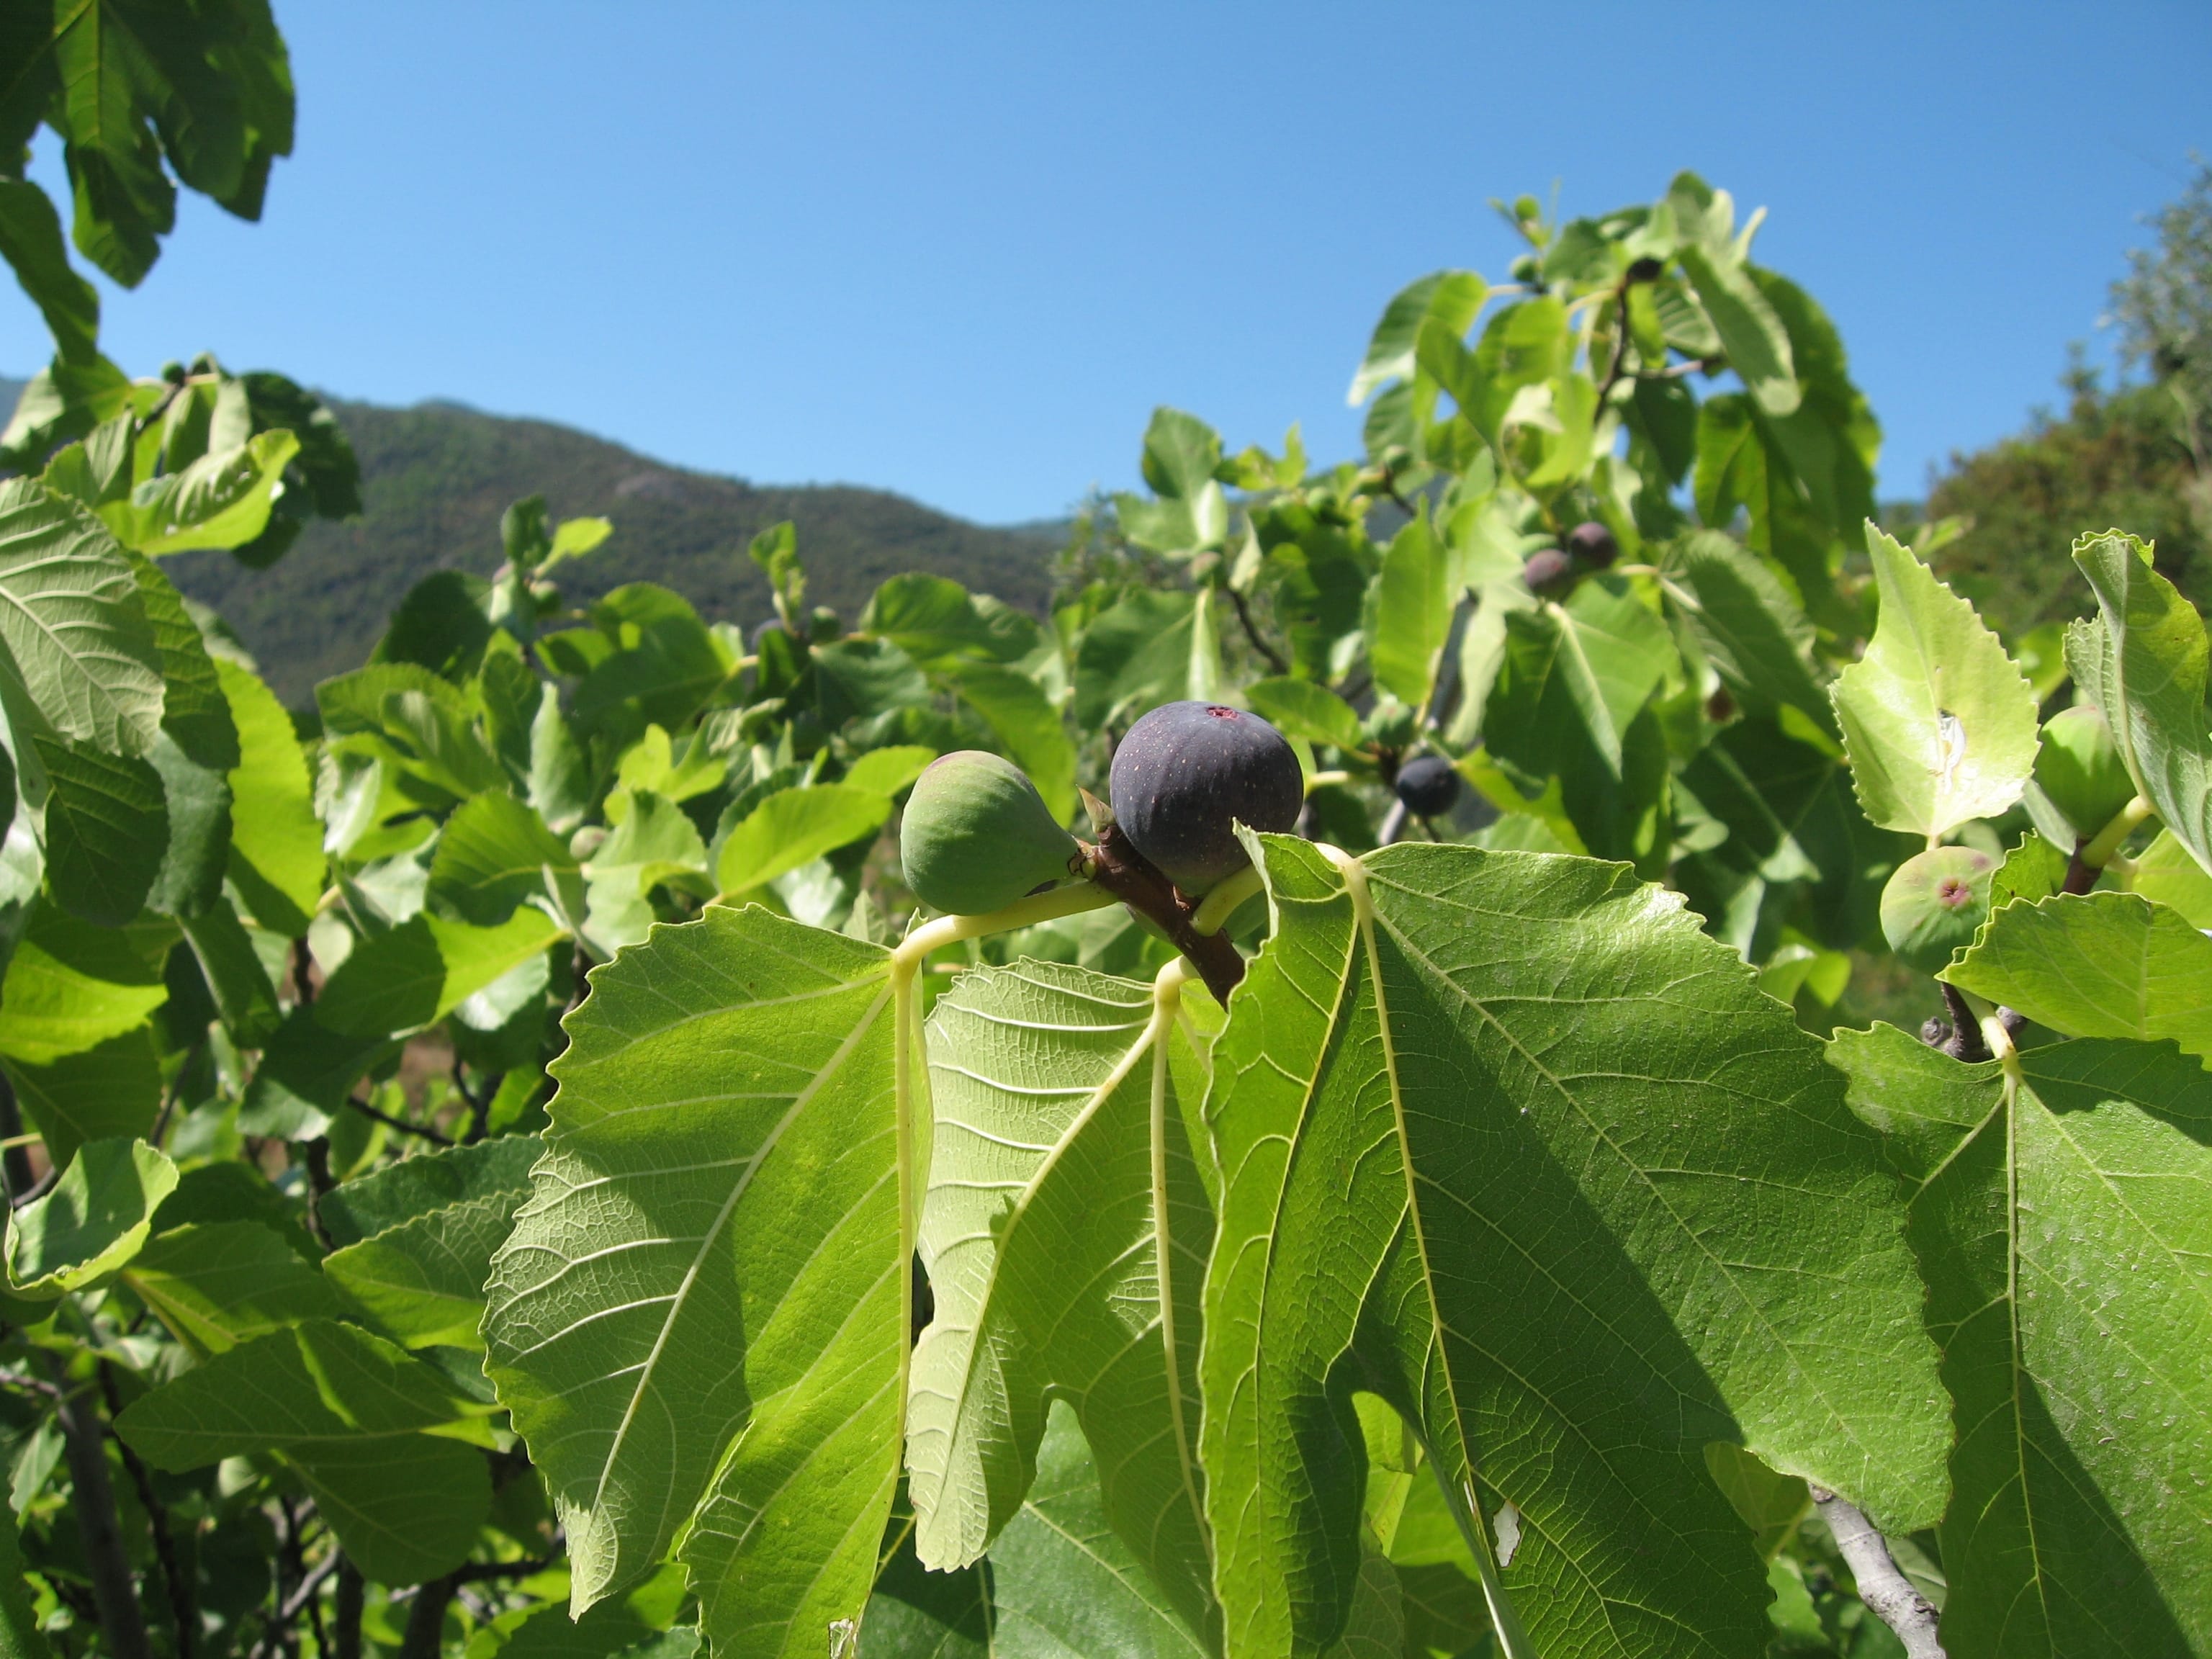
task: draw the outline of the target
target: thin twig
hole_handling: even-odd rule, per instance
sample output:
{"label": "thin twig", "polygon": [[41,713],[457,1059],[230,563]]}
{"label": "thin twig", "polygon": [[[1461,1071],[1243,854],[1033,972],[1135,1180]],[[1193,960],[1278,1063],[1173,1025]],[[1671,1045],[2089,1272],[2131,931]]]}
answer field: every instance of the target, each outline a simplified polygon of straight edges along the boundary
{"label": "thin twig", "polygon": [[[193,1659],[198,1623],[191,1581],[178,1559],[171,1518],[154,1486],[150,1472],[133,1448],[119,1436],[112,1437],[148,1516],[157,1564],[162,1574],[175,1632],[176,1650],[179,1659]],[[112,1421],[123,1408],[112,1366],[104,1358],[96,1362],[98,1381]]]}
{"label": "thin twig", "polygon": [[1939,1613],[1899,1568],[1882,1535],[1855,1505],[1823,1487],[1813,1486],[1810,1492],[1855,1578],[1860,1600],[1898,1636],[1910,1659],[1947,1659],[1939,1638]]}
{"label": "thin twig", "polygon": [[1377,845],[1386,847],[1395,843],[1403,833],[1408,816],[1408,809],[1401,799],[1394,799],[1377,832]]}
{"label": "thin twig", "polygon": [[456,1144],[454,1140],[434,1127],[413,1123],[386,1113],[355,1097],[349,1096],[345,1103],[350,1109],[388,1127],[425,1139],[441,1146],[451,1147]]}
{"label": "thin twig", "polygon": [[280,1620],[288,1622],[295,1618],[313,1601],[324,1583],[337,1571],[344,1559],[342,1551],[332,1549],[319,1564],[305,1576],[280,1607],[278,1615]]}
{"label": "thin twig", "polygon": [[1288,662],[1260,633],[1249,609],[1246,598],[1232,586],[1225,589],[1244,633],[1253,647],[1267,662],[1276,676],[1288,675],[1290,670]]}
{"label": "thin twig", "polygon": [[303,1144],[308,1180],[305,1221],[310,1233],[327,1249],[334,1245],[319,1211],[322,1198],[335,1189],[337,1183],[331,1170],[329,1142],[326,1136],[318,1136]]}

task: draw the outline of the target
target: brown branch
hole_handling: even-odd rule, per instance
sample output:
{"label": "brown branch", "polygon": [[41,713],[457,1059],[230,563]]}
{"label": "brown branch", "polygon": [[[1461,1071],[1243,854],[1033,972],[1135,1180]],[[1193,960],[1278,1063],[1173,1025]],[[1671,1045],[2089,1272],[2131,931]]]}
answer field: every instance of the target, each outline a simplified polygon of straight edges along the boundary
{"label": "brown branch", "polygon": [[1137,913],[1154,922],[1197,970],[1217,1000],[1225,1005],[1230,994],[1243,975],[1246,964],[1225,934],[1200,934],[1193,923],[1197,907],[1139,852],[1118,825],[1109,825],[1096,844],[1081,843],[1094,868],[1092,881]]}
{"label": "brown branch", "polygon": [[[175,1632],[176,1651],[179,1659],[193,1659],[198,1626],[191,1578],[179,1562],[170,1515],[155,1489],[149,1470],[126,1441],[116,1435],[115,1443],[148,1516],[157,1564],[162,1574]],[[112,1367],[104,1358],[96,1362],[98,1379],[112,1420],[123,1409]]]}
{"label": "brown branch", "polygon": [[52,1382],[64,1394],[56,1406],[73,1487],[70,1506],[76,1514],[99,1620],[112,1659],[150,1659],[151,1650],[137,1588],[125,1550],[104,1447],[106,1426],[84,1393],[69,1390],[65,1360],[50,1350],[39,1351]]}
{"label": "brown branch", "polygon": [[308,1178],[305,1222],[313,1237],[328,1250],[334,1244],[320,1214],[321,1198],[334,1190],[337,1184],[331,1170],[329,1141],[325,1136],[318,1136],[303,1144]]}
{"label": "brown branch", "polygon": [[342,1551],[334,1551],[337,1577],[334,1612],[333,1659],[362,1659],[362,1626],[365,1603],[365,1585],[361,1574]]}
{"label": "brown branch", "polygon": [[458,1583],[457,1574],[449,1574],[421,1584],[416,1591],[398,1651],[398,1659],[439,1659],[444,1620]]}
{"label": "brown branch", "polygon": [[1947,981],[1938,981],[1952,1020],[1952,1033],[1942,1047],[1950,1056],[1969,1064],[1989,1060],[1992,1057],[1975,1016],[1966,1002],[1962,992]]}

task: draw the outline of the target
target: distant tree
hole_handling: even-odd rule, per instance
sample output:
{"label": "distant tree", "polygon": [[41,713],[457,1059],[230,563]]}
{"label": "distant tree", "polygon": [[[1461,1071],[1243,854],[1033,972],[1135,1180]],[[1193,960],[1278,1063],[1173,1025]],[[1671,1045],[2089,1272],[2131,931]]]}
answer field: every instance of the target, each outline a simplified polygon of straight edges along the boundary
{"label": "distant tree", "polygon": [[2124,361],[2143,376],[2107,386],[2076,349],[2063,381],[2069,398],[2063,415],[2039,410],[2025,432],[1967,455],[1955,453],[1926,503],[1929,517],[1960,516],[1971,526],[1937,556],[1939,568],[1979,602],[1992,622],[2012,635],[2082,611],[2090,602],[2069,556],[2073,539],[2084,525],[2118,527],[2157,544],[2157,568],[2201,606],[2212,596],[2212,167],[2201,161],[2184,194],[2153,218],[2157,246],[2130,254],[2130,273],[2112,287],[2112,318],[2120,331]]}

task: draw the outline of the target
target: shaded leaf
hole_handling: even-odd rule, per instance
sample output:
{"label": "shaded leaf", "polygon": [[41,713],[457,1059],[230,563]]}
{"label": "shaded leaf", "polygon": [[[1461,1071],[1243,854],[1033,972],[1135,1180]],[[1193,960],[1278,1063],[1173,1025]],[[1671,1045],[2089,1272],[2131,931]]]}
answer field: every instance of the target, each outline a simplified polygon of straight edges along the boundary
{"label": "shaded leaf", "polygon": [[2202,1264],[2212,1249],[2212,1079],[2166,1045],[2086,1039],[2022,1053],[2014,1073],[1998,1060],[1966,1066],[1886,1024],[1867,1032],[1839,1031],[1830,1054],[1850,1079],[1852,1104],[1886,1133],[1893,1158],[1913,1188],[1907,1229],[1929,1282],[1928,1316],[1960,1425],[1949,1466],[1955,1494],[1938,1533],[1948,1587],[1941,1636],[1952,1659],[2076,1659],[2201,1651],[2212,1644],[2212,1558],[2203,1549],[2212,1505],[2200,1473],[2212,1463],[2212,1379],[2200,1358],[2212,1346],[2212,1297]]}
{"label": "shaded leaf", "polygon": [[756,908],[713,908],[592,971],[591,996],[567,1022],[571,1045],[552,1069],[559,1084],[535,1187],[488,1282],[487,1369],[544,1476],[568,1529],[577,1609],[640,1577],[690,1523],[684,1554],[702,1599],[702,1624],[720,1654],[817,1654],[827,1625],[860,1616],[895,1483],[908,1325],[908,1255],[900,1221],[890,957],[881,948],[799,926]]}
{"label": "shaded leaf", "polygon": [[145,1242],[154,1212],[175,1185],[178,1171],[167,1158],[142,1140],[115,1139],[88,1143],[78,1152],[52,1190],[11,1213],[7,1223],[6,1249],[9,1286],[16,1294],[46,1298],[91,1285],[128,1261]]}
{"label": "shaded leaf", "polygon": [[1546,1655],[1756,1650],[1766,1593],[1737,1522],[1709,1480],[1703,1443],[1739,1440],[1771,1465],[1843,1490],[1895,1528],[1927,1524],[1941,1509],[1947,1415],[1917,1314],[1920,1291],[1872,1142],[1850,1116],[1811,1040],[1672,899],[1613,866],[1456,847],[1394,846],[1355,864],[1293,838],[1261,837],[1279,928],[1232,1000],[1207,1109],[1225,1182],[1205,1306],[1206,1493],[1231,1650],[1317,1651],[1342,1628],[1358,1565],[1363,1431],[1338,1395],[1341,1365],[1399,1407],[1448,1479],[1463,1538],[1482,1564],[1494,1504],[1514,1504],[1521,1537],[1498,1592]]}

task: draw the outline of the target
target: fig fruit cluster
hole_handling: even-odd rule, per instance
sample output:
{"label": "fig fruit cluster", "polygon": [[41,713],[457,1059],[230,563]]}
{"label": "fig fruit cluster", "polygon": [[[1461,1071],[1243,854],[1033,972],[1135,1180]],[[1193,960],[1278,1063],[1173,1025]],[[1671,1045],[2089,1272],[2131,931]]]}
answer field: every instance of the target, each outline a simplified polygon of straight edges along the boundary
{"label": "fig fruit cluster", "polygon": [[1943,846],[1925,850],[1902,863],[1886,884],[1880,902],[1880,921],[1885,937],[1897,957],[1913,970],[1933,974],[1948,964],[1955,950],[1972,945],[1980,924],[1987,916],[1996,861],[1984,854],[1965,846]]}
{"label": "fig fruit cluster", "polygon": [[1115,751],[1109,787],[1115,821],[1137,850],[1188,896],[1199,896],[1248,864],[1248,855],[1233,832],[1237,822],[1261,831],[1287,832],[1294,828],[1304,802],[1303,775],[1295,751],[1271,723],[1247,711],[1194,700],[1163,704],[1137,720]]}
{"label": "fig fruit cluster", "polygon": [[2077,704],[2053,716],[2043,726],[2033,775],[2046,797],[2081,838],[2094,838],[2134,798],[2135,787],[2102,712],[2093,704]]}
{"label": "fig fruit cluster", "polygon": [[901,826],[900,851],[906,884],[924,904],[951,915],[984,915],[1001,908],[1032,890],[1067,876],[1079,850],[1075,839],[1054,819],[1030,780],[1019,768],[1000,756],[980,750],[959,750],[944,755],[926,768],[911,791]]}

